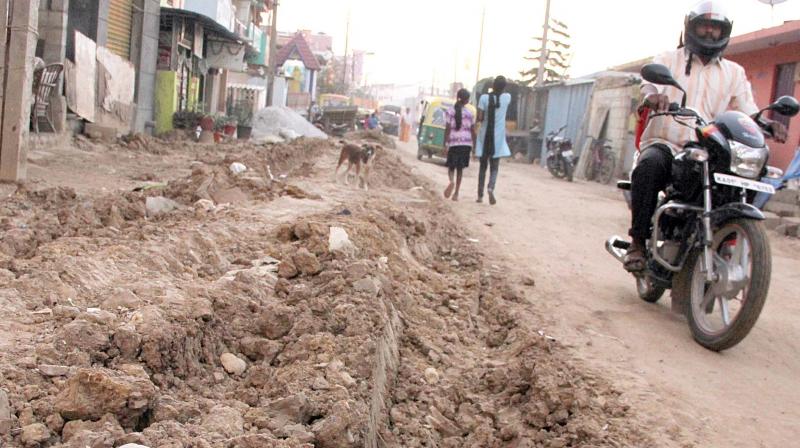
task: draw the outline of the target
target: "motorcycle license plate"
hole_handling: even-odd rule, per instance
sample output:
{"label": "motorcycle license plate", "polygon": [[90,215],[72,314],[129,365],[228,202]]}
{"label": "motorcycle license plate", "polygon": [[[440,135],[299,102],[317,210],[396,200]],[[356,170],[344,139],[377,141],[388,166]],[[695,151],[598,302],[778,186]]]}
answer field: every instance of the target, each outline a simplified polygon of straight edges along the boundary
{"label": "motorcycle license plate", "polygon": [[714,173],[714,178],[717,183],[766,193],[771,194],[775,194],[775,188],[770,184],[752,180],[746,179],[740,177],[719,173]]}
{"label": "motorcycle license plate", "polygon": [[562,152],[562,156],[565,158],[570,158],[573,156],[573,152],[572,150],[569,150]]}

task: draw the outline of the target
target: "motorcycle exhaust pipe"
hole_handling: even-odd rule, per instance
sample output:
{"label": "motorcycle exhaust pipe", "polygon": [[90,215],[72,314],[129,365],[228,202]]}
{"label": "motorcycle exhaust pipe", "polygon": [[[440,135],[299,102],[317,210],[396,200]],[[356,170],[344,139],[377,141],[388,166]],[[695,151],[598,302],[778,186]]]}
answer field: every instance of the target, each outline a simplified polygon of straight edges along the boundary
{"label": "motorcycle exhaust pipe", "polygon": [[618,236],[612,236],[606,241],[605,246],[606,250],[620,262],[624,262],[624,258],[626,254],[627,250],[630,246],[630,242],[627,241]]}

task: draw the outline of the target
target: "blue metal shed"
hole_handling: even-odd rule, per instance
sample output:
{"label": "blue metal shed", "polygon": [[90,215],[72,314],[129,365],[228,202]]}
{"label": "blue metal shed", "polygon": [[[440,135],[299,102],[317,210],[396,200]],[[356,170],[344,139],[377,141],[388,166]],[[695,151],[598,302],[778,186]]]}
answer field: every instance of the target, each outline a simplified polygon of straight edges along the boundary
{"label": "blue metal shed", "polygon": [[[545,116],[544,130],[540,155],[540,163],[545,167],[546,145],[545,136],[552,131],[559,129],[563,125],[568,125],[563,134],[574,142],[580,142],[584,140],[586,112],[590,101],[594,83],[594,79],[579,78],[555,85],[542,87],[542,89],[548,89],[547,102]],[[575,143],[574,148],[576,156],[580,156],[581,146]]]}

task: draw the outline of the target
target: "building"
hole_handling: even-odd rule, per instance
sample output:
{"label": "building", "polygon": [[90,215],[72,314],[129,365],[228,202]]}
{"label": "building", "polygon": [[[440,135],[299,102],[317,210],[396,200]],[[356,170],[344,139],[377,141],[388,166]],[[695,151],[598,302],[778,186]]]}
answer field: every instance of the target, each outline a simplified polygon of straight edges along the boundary
{"label": "building", "polygon": [[264,24],[270,8],[270,2],[253,2],[249,0],[162,0],[157,56],[156,133],[166,132],[173,128],[172,118],[176,112],[187,111],[217,115],[231,115],[243,108],[254,112],[266,105],[266,67],[268,60],[268,38]]}
{"label": "building", "polygon": [[300,111],[305,111],[310,107],[310,103],[316,99],[318,76],[322,66],[310,47],[303,32],[297,32],[292,39],[279,50],[275,58],[275,64],[281,74],[287,78],[288,88],[287,106]]}

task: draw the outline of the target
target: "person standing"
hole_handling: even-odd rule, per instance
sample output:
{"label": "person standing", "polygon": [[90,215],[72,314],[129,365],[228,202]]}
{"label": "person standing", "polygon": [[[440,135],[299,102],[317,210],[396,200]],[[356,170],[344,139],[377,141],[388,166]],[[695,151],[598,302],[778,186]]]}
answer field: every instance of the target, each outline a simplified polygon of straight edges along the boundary
{"label": "person standing", "polygon": [[401,122],[400,141],[405,142],[409,141],[411,129],[413,121],[412,115],[408,106],[401,118]]}
{"label": "person standing", "polygon": [[471,153],[476,144],[475,118],[470,110],[465,107],[469,102],[470,92],[462,88],[457,93],[457,99],[455,105],[446,111],[445,144],[446,165],[448,168],[449,184],[444,192],[445,198],[450,198],[454,201],[458,200],[459,192],[464,168],[468,167]]}
{"label": "person standing", "polygon": [[492,88],[488,94],[481,95],[478,105],[477,121],[482,123],[476,146],[475,155],[480,159],[478,187],[478,196],[476,202],[481,203],[483,199],[486,171],[488,166],[490,174],[487,188],[490,204],[496,204],[495,190],[499,167],[500,158],[511,157],[511,152],[506,140],[506,130],[505,126],[507,110],[511,101],[511,95],[504,92],[507,83],[505,77],[497,76],[493,82]]}

